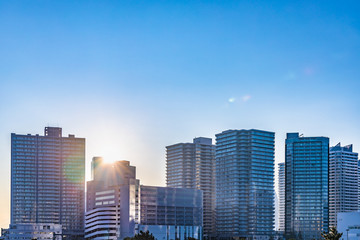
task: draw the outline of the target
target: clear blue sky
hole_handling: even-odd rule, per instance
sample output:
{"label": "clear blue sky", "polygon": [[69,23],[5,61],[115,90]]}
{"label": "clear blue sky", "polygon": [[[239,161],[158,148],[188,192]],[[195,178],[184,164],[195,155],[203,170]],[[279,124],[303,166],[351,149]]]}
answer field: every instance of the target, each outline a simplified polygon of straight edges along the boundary
{"label": "clear blue sky", "polygon": [[298,131],[308,136],[329,136],[333,145],[340,141],[344,144],[354,143],[354,151],[360,151],[360,3],[355,1],[127,1],[0,1],[0,145],[0,227],[6,227],[9,221],[10,133],[42,133],[45,126],[61,126],[66,134],[71,133],[87,139],[87,163],[97,154],[110,160],[127,159],[137,167],[138,176],[144,184],[165,185],[165,146],[179,142],[186,142],[197,136],[214,137],[215,133],[228,129],[256,128],[276,132],[276,163],[284,160],[284,141],[286,132]]}

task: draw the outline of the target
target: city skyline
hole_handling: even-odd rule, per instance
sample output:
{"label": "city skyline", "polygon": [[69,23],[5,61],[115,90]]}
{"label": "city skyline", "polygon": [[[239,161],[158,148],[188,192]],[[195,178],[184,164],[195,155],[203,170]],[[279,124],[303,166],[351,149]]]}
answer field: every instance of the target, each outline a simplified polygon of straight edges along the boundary
{"label": "city skyline", "polygon": [[[253,156],[247,159],[254,163],[254,167],[255,167],[252,172],[253,172],[254,176],[258,176],[257,174],[261,172],[262,176],[264,173],[264,171],[261,171],[257,173],[259,164],[258,163],[262,162],[263,158],[267,159],[266,161],[271,159],[272,157],[272,161],[274,161],[273,157],[274,155],[274,137],[275,133],[259,130],[253,129],[247,130],[241,129],[243,130],[226,130],[219,134],[216,134],[216,138],[217,153],[219,153],[219,157],[221,158],[223,152],[224,153],[226,154],[223,156],[226,156],[233,155],[228,150],[232,149],[233,152],[235,148],[232,148],[231,147],[236,146],[235,142],[240,140],[239,144],[241,145],[235,147],[238,148],[239,153],[241,152],[246,155],[242,157],[247,156],[249,150],[248,147],[252,148],[254,149],[249,151],[252,153],[251,156]],[[26,152],[27,156],[33,156],[32,150],[35,146],[33,143],[34,139],[36,141],[39,146],[39,150],[34,151],[41,156],[49,156],[44,158],[47,159],[53,159],[55,155],[54,154],[54,150],[59,146],[53,143],[55,142],[62,139],[69,139],[64,141],[67,143],[73,139],[75,140],[75,135],[71,134],[67,137],[62,136],[62,129],[58,127],[45,127],[44,136],[39,136],[39,134],[32,135],[30,134],[24,135],[12,134],[12,145],[13,147],[13,143],[17,146],[11,149],[15,152],[15,155],[12,154],[18,162],[20,160],[19,165],[24,159],[28,159],[28,157],[23,157],[23,156]],[[304,137],[303,134],[299,135],[299,133],[289,133],[288,132],[286,141],[287,151],[287,156],[285,157],[291,156],[294,154],[290,153],[289,152],[289,146],[288,146],[290,139],[293,145],[293,139],[298,139],[299,143],[304,140],[304,144],[299,144],[297,145],[299,149],[295,150],[295,153],[297,152],[298,153],[294,155],[294,159],[298,159],[296,161],[300,160],[300,162],[296,165],[301,166],[303,160],[310,161],[314,159],[319,158],[317,153],[319,142],[326,142],[327,144],[320,148],[319,149],[324,149],[320,151],[322,151],[327,149],[328,150],[322,153],[327,156],[326,159],[326,165],[328,164],[329,156],[329,138],[325,137]],[[103,182],[109,185],[114,185],[114,183],[119,181],[119,178],[121,179],[125,177],[123,176],[128,176],[129,171],[128,173],[127,171],[123,172],[122,167],[119,168],[114,166],[118,164],[123,164],[127,165],[130,163],[127,161],[118,161],[115,163],[108,163],[103,161],[103,158],[99,157],[93,157],[92,164],[91,162],[91,167],[92,179],[94,179],[97,174],[99,178],[97,167],[98,168],[103,168],[100,166],[103,166],[109,170],[100,170],[104,173],[100,174],[107,179],[107,180]],[[264,194],[256,191],[260,190],[255,187],[255,192],[251,193],[252,192],[251,190],[249,194],[250,198],[252,194],[259,194],[259,196],[268,194],[273,195],[273,191],[275,190],[274,181],[274,164],[270,164],[272,165],[272,170],[270,175],[265,174],[264,176],[266,176],[268,176],[263,179],[257,177],[256,183],[257,181],[260,185],[258,186],[263,186],[268,185],[269,187],[272,186],[272,190],[269,189],[271,188],[265,187],[268,189],[264,191],[269,193]],[[194,139],[194,143],[212,144],[211,143],[211,139],[207,138],[200,137]],[[352,151],[352,145],[348,145],[343,148],[347,151]],[[220,142],[219,144],[219,137],[225,134],[226,136]],[[234,133],[243,133],[239,135],[239,139],[238,137],[234,138]],[[41,169],[41,161],[42,161],[44,157],[40,157],[39,160],[40,162],[39,169]],[[269,167],[270,165],[265,164],[261,166],[265,169]],[[218,171],[223,168],[221,167],[216,167],[217,175],[218,177]],[[268,182],[268,177],[269,177],[272,176],[272,183]],[[269,154],[268,158],[263,156],[264,152],[265,149],[266,154]],[[249,138],[247,137],[250,137],[245,135],[251,133],[250,135],[257,133],[253,136]],[[312,176],[316,176],[311,173],[306,172],[306,175]],[[339,143],[332,149],[339,148],[340,144],[340,143]],[[321,174],[317,176],[317,178],[321,178],[325,175]],[[311,165],[316,165],[318,161],[314,161]],[[44,140],[38,141],[37,138],[44,138]],[[304,154],[304,152],[305,148],[309,152]],[[270,208],[274,209],[274,201],[271,207]],[[308,155],[313,157],[307,157],[303,159],[301,159],[305,156],[309,156]],[[176,146],[177,145],[181,145],[181,142],[180,144],[176,144],[170,147]],[[25,176],[32,173],[26,172]],[[229,165],[229,169],[233,169],[233,167]],[[243,166],[241,160],[240,162],[240,166]],[[56,158],[57,158],[61,155],[56,155],[55,159]],[[355,181],[357,185],[357,178],[354,179]],[[225,141],[226,143],[225,145],[221,142]],[[226,164],[226,160],[221,164]],[[314,171],[318,171],[317,166]],[[261,214],[263,214],[267,211],[264,212],[260,211]],[[84,137],[80,139],[85,141]],[[249,147],[245,145],[250,143]],[[187,143],[184,145],[188,145],[191,143]],[[47,162],[51,165],[51,161]],[[106,165],[101,164],[102,161]],[[85,171],[84,165],[83,167],[83,171]],[[17,178],[15,175],[15,183]],[[251,183],[250,185],[252,186],[255,184]],[[219,189],[223,189],[221,188],[217,188],[217,192]],[[262,204],[266,202],[260,201]],[[20,158],[15,156],[18,155],[20,156]],[[40,178],[41,178],[45,177],[41,175]],[[299,157],[296,155],[300,153]],[[356,159],[356,166],[357,164],[357,157]],[[24,170],[18,169],[22,172]],[[303,149],[299,151],[300,147],[301,148]],[[169,150],[169,146],[166,148]],[[190,149],[188,149],[184,151],[188,151]],[[230,156],[230,160],[231,159],[233,158]],[[263,149],[261,150],[259,152],[259,149]],[[239,158],[244,160],[244,158]],[[268,168],[265,172],[269,170]],[[299,173],[303,171],[302,169]],[[123,181],[121,180],[120,180],[121,183]],[[71,147],[75,147],[75,145]],[[227,149],[229,147],[231,149]],[[51,149],[50,151],[47,149]],[[332,151],[330,151],[331,155]],[[258,161],[262,159],[260,162]],[[71,157],[75,157],[75,154],[74,156]],[[22,177],[23,179],[23,176],[19,176]],[[228,138],[228,140],[225,139]],[[322,156],[322,154],[319,155]],[[219,181],[216,182],[219,183]],[[43,154],[46,153],[45,155]],[[297,158],[300,157],[299,159]],[[232,162],[234,161],[229,161]],[[253,165],[252,163],[251,166]],[[313,168],[312,166],[311,169]],[[327,167],[326,170],[327,172]],[[321,180],[320,183],[322,182]],[[291,186],[291,181],[290,184]],[[327,185],[326,188],[327,190]],[[329,193],[330,195],[330,190]],[[254,204],[257,205],[259,204]],[[356,155],[357,156],[357,152]]]}
{"label": "city skyline", "polygon": [[0,227],[8,227],[10,220],[10,155],[11,133],[34,134],[42,132],[44,126],[58,126],[64,129],[64,135],[71,134],[87,139],[86,154],[86,180],[90,180],[91,158],[100,155],[106,160],[128,160],[138,167],[138,176],[144,184],[165,186],[165,146],[202,136],[215,139],[215,134],[228,129],[260,129],[275,132],[275,163],[285,162],[285,138],[287,132],[299,132],[309,136],[324,136],[330,138],[330,146],[353,144],[354,152],[360,152],[360,98],[358,91],[360,84],[358,63],[360,59],[360,23],[358,3],[319,2],[303,3],[258,1],[251,3],[232,1],[226,3],[213,1],[174,3],[157,3],[153,1],[121,3],[113,1],[101,2],[21,2],[0,2],[1,31],[0,48],[0,115],[0,188],[3,194],[0,200]]}

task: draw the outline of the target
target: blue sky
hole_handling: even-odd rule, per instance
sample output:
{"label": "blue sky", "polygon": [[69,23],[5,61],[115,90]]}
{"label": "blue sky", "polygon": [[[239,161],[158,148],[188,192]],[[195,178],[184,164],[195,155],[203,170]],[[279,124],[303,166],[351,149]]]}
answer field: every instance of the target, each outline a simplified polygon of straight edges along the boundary
{"label": "blue sky", "polygon": [[344,144],[354,143],[354,151],[360,151],[360,80],[360,4],[356,1],[146,1],[0,1],[0,188],[3,196],[0,200],[0,226],[5,228],[9,221],[10,133],[42,133],[45,126],[62,126],[65,134],[70,133],[87,139],[87,163],[91,162],[91,157],[99,155],[112,160],[127,159],[137,167],[138,176],[144,184],[165,185],[165,146],[179,142],[187,142],[198,136],[213,137],[217,133],[227,129],[257,128],[276,132],[276,162],[284,161],[284,141],[286,132],[300,132],[308,136],[329,136],[332,146],[340,141]]}

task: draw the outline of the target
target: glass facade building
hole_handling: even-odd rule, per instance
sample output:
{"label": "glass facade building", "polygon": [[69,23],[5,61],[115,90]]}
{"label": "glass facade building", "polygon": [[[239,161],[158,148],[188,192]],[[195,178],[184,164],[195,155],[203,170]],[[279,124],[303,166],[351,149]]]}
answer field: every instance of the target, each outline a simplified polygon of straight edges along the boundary
{"label": "glass facade building", "polygon": [[268,239],[274,232],[274,142],[275,134],[272,132],[250,129],[252,130],[231,130],[225,131],[216,135],[216,221],[217,235],[221,238],[238,237],[252,239]]}
{"label": "glass facade building", "polygon": [[166,179],[168,187],[185,188],[199,189],[203,191],[203,216],[204,236],[208,237],[214,234],[215,230],[215,147],[212,143],[212,139],[210,138],[199,137],[194,139],[192,143],[180,143],[169,146],[166,147]]}
{"label": "glass facade building", "polygon": [[285,207],[285,233],[299,239],[321,239],[321,232],[328,232],[329,222],[329,197],[328,193],[329,189],[328,178],[329,174],[328,170],[329,164],[329,139],[326,137],[307,137],[299,136],[299,133],[288,133],[285,148],[285,198],[286,202]]}
{"label": "glass facade building", "polygon": [[63,229],[64,239],[74,239],[83,236],[84,226],[84,212],[85,208],[84,204],[85,174],[85,138],[75,138],[74,134],[67,137],[62,137],[62,128],[46,127],[44,136],[34,135],[29,135],[11,134],[11,224],[28,223],[44,223],[61,224]]}
{"label": "glass facade building", "polygon": [[341,212],[352,212],[358,210],[358,197],[359,199],[358,190],[358,153],[353,152],[353,148],[352,145],[343,146],[339,143],[335,146],[330,148],[329,169],[329,216],[330,226],[337,226],[337,214]]}
{"label": "glass facade building", "polygon": [[140,208],[141,216],[140,215],[141,223],[138,229],[144,231],[148,230],[155,234],[156,239],[176,239],[185,240],[189,237],[201,240],[202,238],[202,232],[203,220],[202,216],[203,208],[203,194],[201,190],[194,189],[176,188],[164,187],[144,186],[142,185],[140,189],[140,198],[141,206]]}

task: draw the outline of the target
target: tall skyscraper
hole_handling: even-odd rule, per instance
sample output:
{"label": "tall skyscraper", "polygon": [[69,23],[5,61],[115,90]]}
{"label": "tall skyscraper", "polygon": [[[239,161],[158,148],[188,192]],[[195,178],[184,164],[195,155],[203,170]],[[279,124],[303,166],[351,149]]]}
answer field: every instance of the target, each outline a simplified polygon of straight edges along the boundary
{"label": "tall skyscraper", "polygon": [[307,137],[299,136],[299,133],[288,133],[286,141],[285,160],[285,197],[286,201],[285,206],[285,232],[289,235],[293,235],[298,239],[321,239],[321,232],[328,232],[329,222],[328,184],[329,142],[329,138],[325,137]]}
{"label": "tall skyscraper", "polygon": [[67,137],[62,137],[62,128],[46,127],[44,136],[34,135],[29,135],[11,134],[11,224],[26,223],[38,223],[61,224],[63,229],[64,239],[74,239],[83,237],[84,223],[84,204],[85,172],[85,138],[75,138],[74,134]]}
{"label": "tall skyscraper", "polygon": [[200,137],[194,139],[192,143],[181,143],[165,147],[167,151],[166,168],[166,181],[168,187],[199,189],[203,191],[203,214],[204,234],[205,238],[215,233],[215,147],[212,143],[212,139]]}
{"label": "tall skyscraper", "polygon": [[330,148],[329,169],[329,214],[330,226],[337,226],[337,214],[341,212],[352,212],[358,210],[358,153],[352,152],[352,145],[349,145],[342,147],[340,143],[335,146]]}
{"label": "tall skyscraper", "polygon": [[285,162],[283,162],[278,164],[278,182],[279,210],[279,230],[280,232],[284,232],[285,230]]}
{"label": "tall skyscraper", "polygon": [[231,130],[225,131],[216,135],[216,215],[217,213],[216,223],[217,233],[220,238],[239,237],[244,237],[250,239],[268,239],[273,234],[274,226],[274,142],[275,134],[272,132],[250,129],[252,130]]}

